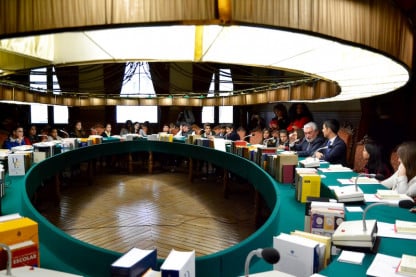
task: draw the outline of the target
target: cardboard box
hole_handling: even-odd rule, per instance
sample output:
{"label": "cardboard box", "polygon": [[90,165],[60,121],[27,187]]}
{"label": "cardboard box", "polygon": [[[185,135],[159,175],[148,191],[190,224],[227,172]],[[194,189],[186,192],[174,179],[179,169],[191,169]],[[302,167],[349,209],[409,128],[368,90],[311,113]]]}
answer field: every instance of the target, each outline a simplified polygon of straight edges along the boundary
{"label": "cardboard box", "polygon": [[307,277],[319,271],[324,262],[325,248],[324,244],[304,237],[294,236],[282,233],[278,236],[273,237],[273,247],[279,250],[280,256],[279,262],[273,266],[274,269],[300,277]]}

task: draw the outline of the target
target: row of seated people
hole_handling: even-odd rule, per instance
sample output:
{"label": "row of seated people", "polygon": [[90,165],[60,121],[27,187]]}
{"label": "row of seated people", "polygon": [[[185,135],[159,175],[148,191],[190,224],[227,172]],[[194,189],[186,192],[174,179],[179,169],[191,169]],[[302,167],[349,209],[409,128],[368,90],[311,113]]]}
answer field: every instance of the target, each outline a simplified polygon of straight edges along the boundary
{"label": "row of seated people", "polygon": [[[375,174],[381,180],[381,184],[400,193],[404,193],[412,197],[416,197],[416,142],[405,142],[400,145],[396,152],[399,165],[395,173],[389,161],[382,159],[382,150],[377,143],[368,141],[365,145],[362,156],[366,163],[364,167],[358,172]],[[289,137],[287,144],[288,148],[285,147],[281,149],[297,151],[296,152],[299,157],[314,157],[328,162],[332,164],[341,164],[345,166],[347,163],[347,146],[343,139],[338,135],[340,129],[340,125],[338,121],[334,119],[325,120],[322,126],[322,133],[315,122],[310,122],[306,123],[303,128],[303,135],[300,139],[296,136],[288,136],[286,130],[279,132],[284,136],[280,136],[274,140],[277,141],[282,140],[286,143],[286,136]],[[223,138],[231,137],[236,138],[232,140],[238,140],[244,138],[245,133],[233,135],[230,133],[235,131],[228,125],[226,134]],[[267,146],[277,146],[268,144]]]}

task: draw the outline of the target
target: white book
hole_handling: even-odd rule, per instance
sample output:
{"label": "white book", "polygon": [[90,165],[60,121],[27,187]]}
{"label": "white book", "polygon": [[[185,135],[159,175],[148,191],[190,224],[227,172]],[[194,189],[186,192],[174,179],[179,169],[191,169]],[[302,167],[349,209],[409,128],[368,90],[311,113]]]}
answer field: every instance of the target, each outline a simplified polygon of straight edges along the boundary
{"label": "white book", "polygon": [[191,277],[195,277],[195,251],[177,251],[172,249],[168,256],[163,263],[160,268],[161,274],[162,277],[178,277],[182,276]]}
{"label": "white book", "polygon": [[324,260],[325,249],[325,245],[316,241],[302,237],[289,235],[282,232],[280,235],[273,238],[273,247],[279,250],[280,255],[280,259],[278,263],[274,265],[274,269],[283,272],[300,277],[304,276],[306,277],[318,272]]}

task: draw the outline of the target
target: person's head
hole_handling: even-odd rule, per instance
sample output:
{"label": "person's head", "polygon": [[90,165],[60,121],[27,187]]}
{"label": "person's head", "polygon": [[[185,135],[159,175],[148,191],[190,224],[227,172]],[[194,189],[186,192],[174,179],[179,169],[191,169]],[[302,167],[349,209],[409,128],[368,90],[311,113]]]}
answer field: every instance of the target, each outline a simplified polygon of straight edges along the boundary
{"label": "person's head", "polygon": [[333,119],[329,119],[329,120],[324,121],[322,130],[324,137],[325,137],[329,139],[333,137],[338,133],[340,126],[339,122],[337,120]]}
{"label": "person's head", "polygon": [[37,127],[35,125],[31,125],[28,133],[29,133],[30,136],[36,136],[37,132]]}
{"label": "person's head", "polygon": [[75,130],[79,131],[82,130],[82,122],[81,121],[77,121],[75,124]]}
{"label": "person's head", "polygon": [[362,155],[363,159],[367,161],[377,161],[382,159],[381,150],[380,146],[378,144],[371,142],[367,142],[369,143],[364,144]]}
{"label": "person's head", "polygon": [[232,133],[234,130],[234,128],[232,124],[229,124],[225,126],[225,133],[228,134]]}
{"label": "person's head", "polygon": [[408,141],[410,142],[405,142],[399,145],[398,149],[397,150],[397,154],[399,158],[399,162],[401,162],[405,168],[406,170],[406,174],[408,178],[409,182],[414,176],[416,176],[416,142],[414,141]]}
{"label": "person's head", "polygon": [[162,128],[162,132],[170,133],[168,132],[170,132],[170,128],[169,124],[164,124]]}
{"label": "person's head", "polygon": [[317,124],[314,122],[309,122],[305,124],[303,128],[303,131],[305,139],[309,142],[311,142],[318,136],[319,132]]}
{"label": "person's head", "polygon": [[18,126],[14,128],[12,133],[13,137],[13,138],[18,139],[22,139],[24,135],[24,131],[22,126]]}
{"label": "person's head", "polygon": [[274,119],[272,119],[269,123],[269,128],[273,130],[278,128],[278,122]]}
{"label": "person's head", "polygon": [[241,127],[237,128],[237,131],[236,131],[240,138],[240,140],[242,140],[246,137],[247,133],[246,129],[244,127],[240,126]]}
{"label": "person's head", "polygon": [[280,103],[278,103],[273,107],[273,111],[276,117],[279,118],[285,118],[289,115],[288,114],[286,106]]}
{"label": "person's head", "polygon": [[182,126],[182,132],[185,133],[189,132],[190,128],[190,125],[187,123],[183,123]]}
{"label": "person's head", "polygon": [[215,134],[216,135],[220,135],[222,130],[222,127],[220,125],[216,125],[213,129],[213,130]]}
{"label": "person's head", "polygon": [[58,132],[57,128],[53,128],[50,130],[50,134],[49,135],[54,139],[56,139],[58,136]]}
{"label": "person's head", "polygon": [[267,139],[271,137],[271,136],[270,132],[268,128],[264,128],[262,134],[263,132],[263,139]]}
{"label": "person's head", "polygon": [[111,133],[112,127],[110,123],[107,123],[105,127],[105,131]]}
{"label": "person's head", "polygon": [[136,129],[136,131],[140,129],[140,123],[138,122],[134,122],[133,127],[135,131]]}
{"label": "person's head", "polygon": [[279,131],[278,129],[273,129],[271,133],[272,137],[276,139],[279,139],[279,134],[280,136]]}
{"label": "person's head", "polygon": [[287,130],[283,129],[279,131],[279,138],[280,142],[285,143],[288,141],[288,134]]}
{"label": "person's head", "polygon": [[132,121],[130,120],[126,120],[125,125],[126,128],[131,128],[133,125]]}
{"label": "person's head", "polygon": [[313,121],[313,116],[308,107],[305,103],[295,103],[291,105],[289,109],[289,116],[291,120],[293,120],[299,118],[305,117],[309,118],[310,121]]}
{"label": "person's head", "polygon": [[207,123],[205,123],[203,127],[204,129],[204,133],[209,135],[209,133],[210,135],[212,131],[211,128],[211,124]]}

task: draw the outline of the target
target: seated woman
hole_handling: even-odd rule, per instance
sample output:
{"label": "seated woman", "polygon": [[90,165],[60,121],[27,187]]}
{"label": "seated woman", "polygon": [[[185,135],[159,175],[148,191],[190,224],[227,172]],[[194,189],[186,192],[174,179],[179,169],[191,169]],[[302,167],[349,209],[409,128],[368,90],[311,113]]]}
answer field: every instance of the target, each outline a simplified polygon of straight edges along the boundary
{"label": "seated woman", "polygon": [[283,129],[279,131],[279,143],[278,148],[282,150],[288,150],[290,149],[289,142],[289,138],[287,130]]}
{"label": "seated woman", "polygon": [[400,164],[398,170],[391,176],[387,179],[381,182],[382,185],[386,187],[396,191],[402,194],[406,194],[411,197],[416,197],[416,142],[412,141],[413,142],[405,142],[400,145],[397,150],[398,157]]}
{"label": "seated woman", "polygon": [[381,147],[377,144],[373,142],[368,142],[364,144],[362,156],[366,163],[363,169],[362,168],[363,173],[372,174],[376,174],[376,179],[383,180],[388,178],[393,174],[393,169],[390,163],[386,162],[382,160]]}
{"label": "seated woman", "polygon": [[276,141],[272,135],[271,134],[269,129],[268,128],[264,128],[263,131],[263,135],[262,144],[267,147],[276,147]]}

